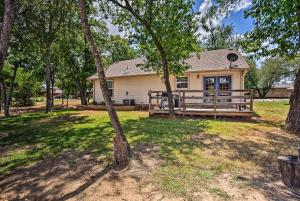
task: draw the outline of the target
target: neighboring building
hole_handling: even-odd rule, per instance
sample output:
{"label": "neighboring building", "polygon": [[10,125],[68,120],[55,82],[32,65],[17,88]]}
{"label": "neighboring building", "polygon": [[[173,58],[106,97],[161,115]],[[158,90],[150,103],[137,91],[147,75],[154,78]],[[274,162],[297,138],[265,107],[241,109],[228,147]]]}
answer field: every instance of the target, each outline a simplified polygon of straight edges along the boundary
{"label": "neighboring building", "polygon": [[265,97],[266,98],[290,98],[291,95],[294,89],[293,84],[294,83],[279,83],[272,87]]}
{"label": "neighboring building", "polygon": [[[62,90],[57,87],[53,87],[53,95],[54,97],[59,96],[63,95],[62,94]],[[40,95],[46,96],[46,86],[43,86],[40,92],[42,94]],[[50,90],[52,93],[52,88]]]}
{"label": "neighboring building", "polygon": [[[239,90],[244,89],[244,76],[249,67],[242,55],[237,50],[229,49],[223,49],[219,50],[215,50],[198,53],[193,53],[185,62],[191,66],[182,77],[170,76],[170,79],[172,90],[200,90],[209,91],[214,89],[219,91],[230,90]],[[111,96],[116,104],[122,104],[124,99],[134,99],[136,104],[149,104],[148,90],[165,90],[165,86],[162,78],[152,71],[145,71],[140,68],[139,65],[145,63],[145,59],[141,58],[128,60],[118,62],[111,65],[106,72],[106,75]],[[93,82],[93,96],[94,102],[101,103],[103,99],[97,74],[87,78]],[[231,63],[227,58],[229,53],[235,53],[238,57],[237,61]]]}

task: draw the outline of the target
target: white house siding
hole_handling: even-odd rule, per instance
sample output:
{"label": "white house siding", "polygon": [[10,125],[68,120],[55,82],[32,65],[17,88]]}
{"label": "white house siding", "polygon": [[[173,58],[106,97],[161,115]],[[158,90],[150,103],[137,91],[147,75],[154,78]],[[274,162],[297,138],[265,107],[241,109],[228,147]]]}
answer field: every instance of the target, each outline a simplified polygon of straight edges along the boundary
{"label": "white house siding", "polygon": [[[122,104],[123,99],[135,99],[136,104],[148,104],[148,90],[165,90],[165,86],[162,80],[159,76],[155,75],[141,75],[139,76],[134,76],[111,78],[107,78],[114,81],[114,94],[113,99],[116,104]],[[203,90],[204,77],[217,76],[231,76],[232,89],[244,89],[243,76],[243,72],[239,70],[222,70],[224,71],[208,72],[194,72],[185,74],[189,77],[189,90]],[[99,83],[99,80],[94,80],[94,101],[98,103],[102,102],[103,99]],[[171,86],[173,90],[176,90],[176,80],[174,76],[171,76],[170,79]],[[189,96],[199,96],[199,93],[189,93]],[[128,95],[125,93],[128,92]]]}

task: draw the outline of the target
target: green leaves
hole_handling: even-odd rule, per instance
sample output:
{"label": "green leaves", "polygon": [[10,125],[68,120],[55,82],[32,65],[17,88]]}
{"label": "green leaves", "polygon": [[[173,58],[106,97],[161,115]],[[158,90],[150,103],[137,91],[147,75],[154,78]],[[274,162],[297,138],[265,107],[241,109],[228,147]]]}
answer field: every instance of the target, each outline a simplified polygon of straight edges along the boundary
{"label": "green leaves", "polygon": [[127,1],[129,6],[125,4],[126,1],[118,0],[120,1],[112,0],[111,9],[114,9],[113,22],[123,28],[129,36],[130,40],[137,45],[141,52],[147,59],[147,64],[143,66],[146,69],[155,70],[159,75],[162,71],[161,56],[159,52],[159,48],[163,49],[166,55],[170,72],[173,74],[181,74],[188,66],[181,61],[188,58],[190,53],[198,50],[196,45],[197,43],[195,34],[196,30],[196,24],[194,20],[194,15],[192,11],[192,5],[193,1],[174,0],[154,1],[145,0],[133,1]]}
{"label": "green leaves", "polygon": [[261,68],[257,68],[255,65],[254,61],[249,61],[250,69],[247,73],[245,79],[245,87],[248,88],[252,88],[256,89],[259,94],[260,97],[264,97],[272,87],[283,79],[291,78],[292,79],[295,77],[297,69],[298,69],[300,64],[300,60],[298,59],[290,61],[286,61],[285,59],[281,58],[274,58],[270,59],[267,59],[263,64]]}
{"label": "green leaves", "polygon": [[252,6],[245,14],[246,17],[251,17],[255,20],[254,23],[254,29],[246,35],[248,43],[245,46],[249,52],[256,52],[262,56],[268,56],[266,55],[288,57],[293,58],[299,53],[300,49],[300,25],[299,12],[299,0],[252,0]]}

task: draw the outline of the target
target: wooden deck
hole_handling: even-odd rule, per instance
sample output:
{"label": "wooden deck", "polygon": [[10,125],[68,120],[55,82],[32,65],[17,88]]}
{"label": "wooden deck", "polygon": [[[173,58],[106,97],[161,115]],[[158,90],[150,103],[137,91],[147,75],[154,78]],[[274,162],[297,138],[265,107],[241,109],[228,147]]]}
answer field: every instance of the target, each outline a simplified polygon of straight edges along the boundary
{"label": "wooden deck", "polygon": [[[177,90],[173,92],[175,107],[175,114],[179,115],[204,116],[231,116],[242,117],[240,116],[248,117],[255,116],[253,109],[253,90],[238,90],[216,91],[191,90]],[[165,91],[149,91],[149,115],[162,114],[168,114],[169,110],[167,104],[168,102]],[[162,108],[162,101],[166,108]]]}

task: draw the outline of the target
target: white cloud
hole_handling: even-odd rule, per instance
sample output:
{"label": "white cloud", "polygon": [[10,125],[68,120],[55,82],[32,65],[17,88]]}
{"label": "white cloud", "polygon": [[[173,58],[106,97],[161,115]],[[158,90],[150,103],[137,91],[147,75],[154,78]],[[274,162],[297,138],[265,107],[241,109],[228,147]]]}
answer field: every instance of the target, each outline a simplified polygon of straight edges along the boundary
{"label": "white cloud", "polygon": [[232,11],[237,12],[244,9],[249,8],[247,7],[251,6],[251,0],[241,0],[238,4],[234,5],[233,9],[232,10]]}
{"label": "white cloud", "polygon": [[211,8],[213,4],[212,4],[211,0],[204,0],[204,2],[200,5],[199,10],[200,13],[206,13],[209,9],[210,8]]}
{"label": "white cloud", "polygon": [[[229,9],[229,13],[227,16],[226,13],[219,13],[214,16],[211,20],[211,24],[207,22],[206,25],[214,27],[222,24],[223,20],[227,17],[229,17],[231,12],[237,12],[244,9],[248,8],[251,4],[251,0],[242,0],[237,3],[238,4],[232,5]],[[202,4],[200,5],[199,10],[200,16],[198,17],[202,18],[213,5],[212,0],[204,0]],[[200,25],[199,28],[197,32],[199,34],[200,38],[201,39],[202,39],[210,34],[206,32],[205,31]]]}

